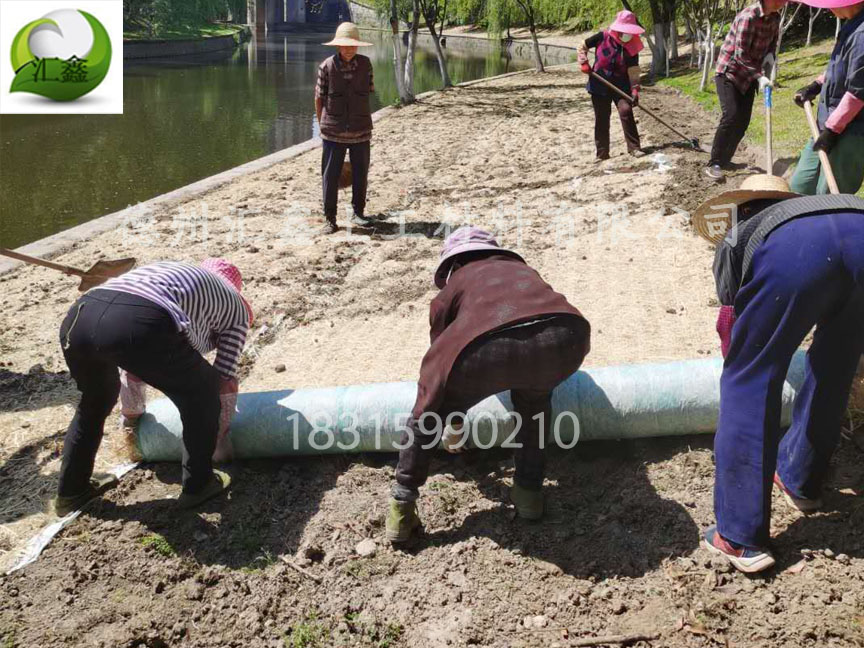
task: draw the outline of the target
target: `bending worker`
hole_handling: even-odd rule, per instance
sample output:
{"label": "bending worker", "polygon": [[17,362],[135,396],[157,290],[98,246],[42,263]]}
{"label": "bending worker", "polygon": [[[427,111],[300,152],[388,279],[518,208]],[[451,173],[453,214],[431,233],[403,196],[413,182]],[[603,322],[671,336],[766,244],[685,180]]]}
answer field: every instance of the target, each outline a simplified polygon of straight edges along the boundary
{"label": "bending worker", "polygon": [[[138,268],[90,290],[73,305],[61,326],[60,338],[67,365],[81,392],[80,404],[66,433],[55,508],[58,515],[66,515],[116,483],[113,479],[93,480],[94,461],[102,439],[105,420],[117,401],[121,386],[118,367],[166,394],[178,408],[183,425],[182,492],[178,500],[179,507],[192,507],[224,491],[231,481],[228,475],[211,467],[220,426],[227,432],[237,393],[237,365],[252,318],[251,308],[241,294],[242,280],[238,268],[221,259],[207,259],[200,267],[184,263],[162,262]],[[216,348],[216,359],[212,367],[202,356]]]}
{"label": "bending worker", "polygon": [[[729,191],[703,204],[693,215],[694,226],[703,237],[717,244],[714,269],[721,309],[718,325],[725,361],[721,378],[720,409],[715,445],[716,474],[714,503],[717,525],[705,531],[704,542],[712,552],[725,556],[739,571],[759,572],[775,564],[769,546],[772,481],[788,503],[803,513],[818,509],[829,462],[837,444],[858,361],[864,349],[864,200],[848,195],[799,197],[777,176],[748,177],[739,190]],[[781,439],[781,406],[784,381],[794,353],[814,327],[813,340],[807,355],[804,381],[795,401],[791,427]]]}
{"label": "bending worker", "polygon": [[427,480],[430,458],[438,438],[444,437],[445,447],[462,445],[469,430],[462,425],[468,409],[487,397],[510,389],[515,412],[521,419],[515,454],[515,480],[510,496],[520,517],[536,520],[544,511],[542,488],[545,464],[541,436],[545,440],[550,426],[552,389],[578,369],[589,349],[590,326],[577,309],[549,286],[517,253],[501,248],[490,233],[474,227],[462,227],[446,239],[433,280],[440,291],[430,305],[430,346],[422,361],[417,395],[400,454],[386,525],[387,538],[394,543],[407,541],[420,523],[416,509],[418,490]]}
{"label": "bending worker", "polygon": [[[632,103],[616,94],[600,82],[589,77],[587,88],[591,98],[595,116],[595,135],[596,155],[598,160],[610,159],[610,127],[611,105],[615,105],[619,114],[629,154],[638,157],[644,154],[641,149],[640,138],[632,107],[637,105],[640,91],[640,73],[638,54],[644,46],[639,36],[645,31],[638,23],[635,15],[631,11],[621,10],[610,28],[590,37],[579,47],[578,58],[583,73],[588,74],[592,71],[601,76],[634,99]],[[593,69],[589,63],[587,54],[589,49],[597,49]]]}
{"label": "bending worker", "polygon": [[861,0],[801,0],[807,4],[821,8],[830,8],[836,17],[847,20],[839,34],[825,73],[795,94],[795,102],[803,108],[804,101],[819,99],[817,120],[821,134],[816,141],[810,140],[803,150],[790,183],[792,190],[807,195],[828,193],[827,182],[818,155],[819,150],[827,152],[840,193],[856,194],[864,181],[864,71],[864,5]]}
{"label": "bending worker", "polygon": [[721,48],[716,69],[715,83],[722,114],[714,139],[710,158],[705,170],[706,175],[716,181],[722,181],[724,177],[723,171],[730,163],[750,124],[756,91],[770,84],[771,70],[775,63],[775,56],[780,24],[780,11],[788,0],[762,0],[737,13]]}

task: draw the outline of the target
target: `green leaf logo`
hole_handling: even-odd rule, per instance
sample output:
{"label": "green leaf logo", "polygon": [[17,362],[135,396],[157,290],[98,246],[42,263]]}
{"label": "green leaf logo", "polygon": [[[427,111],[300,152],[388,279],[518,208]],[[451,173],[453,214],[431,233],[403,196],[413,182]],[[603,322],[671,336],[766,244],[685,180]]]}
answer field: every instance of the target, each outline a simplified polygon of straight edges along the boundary
{"label": "green leaf logo", "polygon": [[16,73],[9,92],[27,92],[41,95],[57,101],[71,101],[89,93],[103,81],[110,66],[112,50],[109,36],[103,25],[92,15],[83,11],[68,9],[60,9],[29,23],[21,29],[13,40],[11,51],[11,63]]}

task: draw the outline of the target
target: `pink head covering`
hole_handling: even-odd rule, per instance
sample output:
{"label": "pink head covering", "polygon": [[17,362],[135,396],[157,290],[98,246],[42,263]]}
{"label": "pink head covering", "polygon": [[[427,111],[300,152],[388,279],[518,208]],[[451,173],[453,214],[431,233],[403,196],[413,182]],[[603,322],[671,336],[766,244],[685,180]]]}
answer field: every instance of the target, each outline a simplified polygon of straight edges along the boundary
{"label": "pink head covering", "polygon": [[[634,13],[626,10],[622,10],[616,15],[616,19],[610,26],[608,30],[614,39],[621,43],[628,55],[634,56],[640,52],[644,47],[644,45],[639,37],[645,30],[640,26]],[[625,43],[619,40],[618,34],[629,34],[635,36],[629,42]]]}
{"label": "pink head covering", "polygon": [[246,307],[249,318],[250,327],[253,320],[253,312],[251,307],[247,300],[242,296],[242,276],[239,269],[233,264],[224,259],[218,258],[208,258],[201,263],[200,267],[216,275],[225,282],[229,284],[238,294]]}
{"label": "pink head covering", "polygon": [[501,247],[492,234],[480,228],[472,226],[465,226],[457,229],[445,240],[440,256],[439,264],[435,272],[434,279],[435,284],[439,289],[444,287],[447,282],[447,276],[454,257],[462,253],[481,250],[488,250],[510,255],[522,260],[521,256],[514,252]]}
{"label": "pink head covering", "polygon": [[842,8],[855,5],[860,3],[864,0],[794,0],[800,3],[816,8],[825,9]]}

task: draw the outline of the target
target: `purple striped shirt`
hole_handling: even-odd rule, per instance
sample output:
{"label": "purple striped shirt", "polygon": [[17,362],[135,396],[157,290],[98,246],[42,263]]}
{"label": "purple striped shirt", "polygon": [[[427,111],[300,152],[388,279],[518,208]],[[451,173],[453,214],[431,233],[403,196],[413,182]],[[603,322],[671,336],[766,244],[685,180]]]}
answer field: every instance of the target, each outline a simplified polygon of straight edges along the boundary
{"label": "purple striped shirt", "polygon": [[177,329],[187,337],[191,345],[203,355],[217,349],[214,366],[225,378],[235,378],[237,371],[237,366],[249,328],[249,317],[241,297],[231,286],[216,275],[197,266],[179,262],[159,262],[135,269],[116,278],[111,279],[93,290],[112,290],[139,296],[153,302],[167,311],[175,322]]}

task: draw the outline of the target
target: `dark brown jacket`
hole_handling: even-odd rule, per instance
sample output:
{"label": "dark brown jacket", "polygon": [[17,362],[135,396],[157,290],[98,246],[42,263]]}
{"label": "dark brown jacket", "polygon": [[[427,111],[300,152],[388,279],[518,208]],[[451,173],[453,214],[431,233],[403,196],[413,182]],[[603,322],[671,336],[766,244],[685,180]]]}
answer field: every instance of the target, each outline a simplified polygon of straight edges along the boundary
{"label": "dark brown jacket", "polygon": [[320,126],[322,133],[337,135],[346,132],[367,132],[372,130],[370,98],[371,61],[367,57],[360,55],[355,56],[357,67],[350,79],[346,79],[341,70],[342,62],[338,53],[324,61],[321,67],[326,67],[328,82],[327,94],[323,99],[323,107]]}
{"label": "dark brown jacket", "polygon": [[585,323],[585,354],[590,347],[590,325],[576,308],[569,304],[564,296],[554,291],[534,269],[515,257],[497,256],[468,263],[453,274],[447,284],[432,301],[430,307],[430,347],[422,360],[417,397],[412,414],[416,420],[425,412],[434,412],[442,402],[449,373],[462,350],[475,339],[488,332],[544,315],[559,314],[573,315]]}

